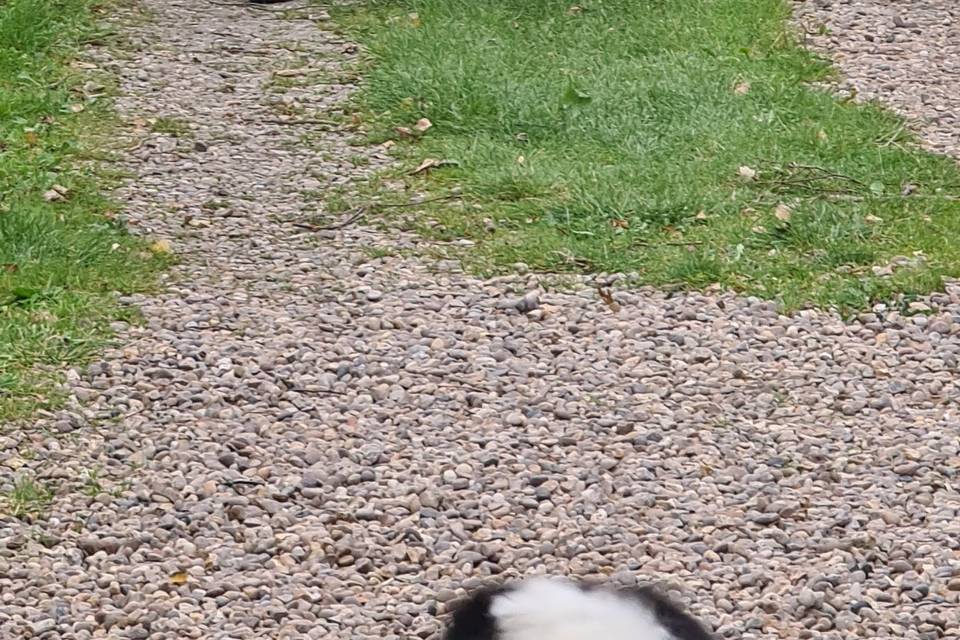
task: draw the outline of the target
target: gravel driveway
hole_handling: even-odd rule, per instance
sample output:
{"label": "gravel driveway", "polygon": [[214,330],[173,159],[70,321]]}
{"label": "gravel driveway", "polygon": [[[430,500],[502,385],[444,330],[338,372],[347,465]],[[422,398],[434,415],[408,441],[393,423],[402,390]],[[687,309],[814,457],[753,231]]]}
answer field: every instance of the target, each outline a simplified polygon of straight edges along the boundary
{"label": "gravel driveway", "polygon": [[[848,322],[818,311],[785,318],[769,303],[732,296],[617,291],[618,312],[605,305],[589,282],[560,290],[534,275],[483,281],[466,275],[453,263],[381,254],[414,246],[414,238],[353,223],[337,230],[307,231],[290,223],[324,209],[302,193],[340,185],[387,162],[373,150],[350,146],[344,134],[319,132],[349,88],[335,84],[293,86],[303,62],[333,78],[356,49],[331,32],[320,8],[296,12],[311,19],[285,20],[267,10],[200,0],[143,0],[154,18],[130,28],[130,55],[92,58],[122,76],[124,116],[189,123],[189,135],[149,134],[129,156],[134,178],[121,194],[132,222],[143,232],[167,238],[182,260],[162,297],[130,299],[143,310],[146,326],[122,328],[123,344],[86,369],[69,373],[69,408],[28,428],[0,431],[0,490],[9,491],[14,476],[35,477],[56,492],[42,520],[33,523],[0,515],[0,637],[59,639],[433,639],[445,603],[487,578],[547,571],[624,582],[656,580],[730,638],[956,638],[960,633],[960,429],[957,419],[960,286],[926,300],[932,313],[907,317],[889,309]],[[834,32],[848,72],[862,61],[850,50],[870,45],[846,28],[886,2],[836,4]],[[886,77],[910,77],[921,47],[903,46],[904,55],[884,61]],[[953,135],[955,122],[940,118],[930,139]],[[924,75],[955,81],[931,56]],[[302,143],[305,130],[324,135],[319,150]],[[937,102],[915,104],[918,115],[937,115]],[[951,28],[923,18],[923,33]],[[872,70],[863,75],[870,87],[885,81]]]}

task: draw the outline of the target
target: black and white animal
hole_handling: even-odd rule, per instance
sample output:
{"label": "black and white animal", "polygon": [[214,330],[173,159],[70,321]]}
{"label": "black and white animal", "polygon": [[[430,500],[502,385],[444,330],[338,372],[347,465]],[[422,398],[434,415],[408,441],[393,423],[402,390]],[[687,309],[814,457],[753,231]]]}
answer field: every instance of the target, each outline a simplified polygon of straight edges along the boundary
{"label": "black and white animal", "polygon": [[564,580],[542,577],[536,577],[511,585],[478,591],[457,606],[447,627],[444,640],[714,640],[702,624],[664,596],[651,588],[613,589],[583,586]]}

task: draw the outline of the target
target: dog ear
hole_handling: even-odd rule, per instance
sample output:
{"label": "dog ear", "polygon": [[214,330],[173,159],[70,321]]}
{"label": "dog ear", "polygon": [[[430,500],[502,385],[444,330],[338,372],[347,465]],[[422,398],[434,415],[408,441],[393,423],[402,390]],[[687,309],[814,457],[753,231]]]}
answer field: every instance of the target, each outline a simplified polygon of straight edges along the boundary
{"label": "dog ear", "polygon": [[678,640],[714,640],[714,636],[707,630],[703,624],[664,594],[652,587],[645,586],[624,589],[620,591],[640,601],[647,608],[653,612],[658,623],[668,631],[672,637]]}
{"label": "dog ear", "polygon": [[502,585],[493,585],[480,590],[453,604],[451,616],[443,640],[497,640],[497,635],[496,621],[491,612],[491,606],[495,597],[512,589]]}

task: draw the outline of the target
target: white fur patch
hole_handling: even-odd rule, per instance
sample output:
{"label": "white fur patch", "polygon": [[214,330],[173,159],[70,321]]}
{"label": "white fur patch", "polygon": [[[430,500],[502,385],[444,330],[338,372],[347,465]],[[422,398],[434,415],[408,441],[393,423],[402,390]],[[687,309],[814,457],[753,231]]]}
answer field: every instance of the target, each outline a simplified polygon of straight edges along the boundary
{"label": "white fur patch", "polygon": [[671,634],[658,623],[653,613],[638,601],[601,590],[584,591],[567,582],[548,578],[532,578],[515,589],[495,596],[491,604],[491,613],[496,620],[501,640],[670,640]]}

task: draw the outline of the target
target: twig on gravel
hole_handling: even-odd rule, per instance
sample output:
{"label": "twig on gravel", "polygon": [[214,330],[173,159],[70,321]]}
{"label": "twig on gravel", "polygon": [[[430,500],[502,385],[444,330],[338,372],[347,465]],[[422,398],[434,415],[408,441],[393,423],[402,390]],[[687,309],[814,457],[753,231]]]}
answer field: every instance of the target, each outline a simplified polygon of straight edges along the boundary
{"label": "twig on gravel", "polygon": [[333,230],[343,228],[351,224],[363,216],[367,210],[367,206],[359,206],[352,214],[342,221],[329,225],[316,225],[309,223],[297,222],[293,223],[293,226],[313,231]]}
{"label": "twig on gravel", "polygon": [[284,125],[313,125],[340,126],[340,123],[331,120],[315,119],[300,119],[294,120],[272,119],[261,119],[256,122],[267,124]]}
{"label": "twig on gravel", "polygon": [[301,222],[292,222],[293,226],[312,231],[336,230],[348,226],[366,214],[370,209],[383,208],[396,208],[413,207],[432,202],[454,199],[462,197],[460,194],[448,194],[426,199],[415,202],[399,203],[372,203],[358,207],[352,214],[342,221],[329,225],[316,225],[311,223]]}

